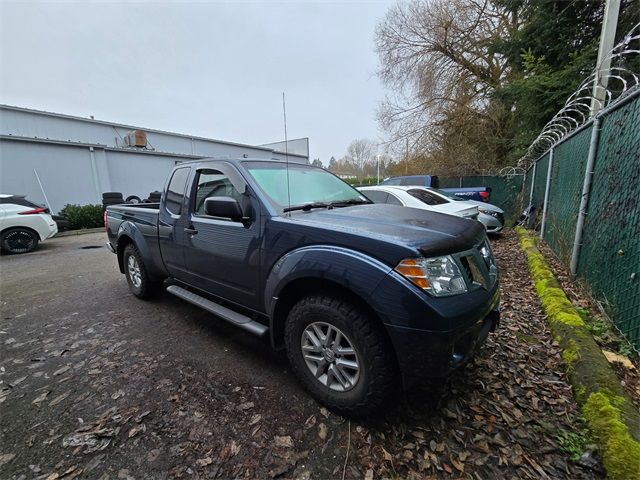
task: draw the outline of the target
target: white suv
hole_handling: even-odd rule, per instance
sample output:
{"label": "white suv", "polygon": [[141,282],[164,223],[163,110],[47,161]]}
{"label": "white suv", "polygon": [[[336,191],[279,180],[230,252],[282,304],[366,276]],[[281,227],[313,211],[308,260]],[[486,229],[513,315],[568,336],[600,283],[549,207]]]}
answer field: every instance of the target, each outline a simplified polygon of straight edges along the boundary
{"label": "white suv", "polygon": [[26,253],[35,249],[40,242],[54,236],[58,231],[57,225],[49,213],[47,208],[26,200],[25,196],[6,194],[0,194],[0,246],[3,252],[12,253]]}

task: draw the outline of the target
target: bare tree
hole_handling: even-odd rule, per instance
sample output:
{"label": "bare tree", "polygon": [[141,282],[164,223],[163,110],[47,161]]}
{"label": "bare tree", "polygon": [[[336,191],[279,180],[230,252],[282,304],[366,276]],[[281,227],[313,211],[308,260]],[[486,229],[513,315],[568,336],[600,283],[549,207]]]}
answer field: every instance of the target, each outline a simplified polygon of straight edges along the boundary
{"label": "bare tree", "polygon": [[[401,149],[407,140],[414,153],[430,156],[440,152],[442,161],[444,156],[464,162],[476,162],[488,156],[497,157],[503,156],[499,149],[509,118],[509,112],[492,104],[491,94],[509,78],[507,60],[489,47],[518,29],[518,12],[488,0],[410,0],[393,6],[376,29],[376,46],[381,65],[379,76],[392,93],[381,105],[378,116],[381,125],[393,142],[401,142]],[[477,141],[485,138],[495,139],[495,142]]]}
{"label": "bare tree", "polygon": [[359,179],[363,178],[367,165],[373,163],[375,160],[375,156],[377,151],[377,147],[375,143],[368,139],[356,139],[350,143],[347,149],[347,156],[353,164],[357,175]]}

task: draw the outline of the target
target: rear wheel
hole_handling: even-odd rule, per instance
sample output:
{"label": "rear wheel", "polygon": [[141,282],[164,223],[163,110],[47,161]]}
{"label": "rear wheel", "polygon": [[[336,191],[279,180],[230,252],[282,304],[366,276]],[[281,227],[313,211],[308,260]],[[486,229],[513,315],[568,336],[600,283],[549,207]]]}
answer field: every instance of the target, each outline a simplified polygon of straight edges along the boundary
{"label": "rear wheel", "polygon": [[3,232],[0,243],[3,251],[13,254],[27,253],[33,251],[38,246],[39,240],[38,235],[34,232],[30,230],[22,228],[12,228]]}
{"label": "rear wheel", "polygon": [[294,305],[288,316],[285,331],[285,340],[288,356],[294,371],[302,383],[315,398],[334,411],[347,416],[362,417],[378,411],[388,403],[398,384],[397,368],[390,343],[378,325],[364,312],[350,301],[339,296],[314,295],[304,298]]}
{"label": "rear wheel", "polygon": [[153,297],[160,289],[160,282],[151,279],[149,275],[139,252],[133,244],[126,245],[123,255],[123,261],[125,273],[130,290],[137,298],[146,299]]}

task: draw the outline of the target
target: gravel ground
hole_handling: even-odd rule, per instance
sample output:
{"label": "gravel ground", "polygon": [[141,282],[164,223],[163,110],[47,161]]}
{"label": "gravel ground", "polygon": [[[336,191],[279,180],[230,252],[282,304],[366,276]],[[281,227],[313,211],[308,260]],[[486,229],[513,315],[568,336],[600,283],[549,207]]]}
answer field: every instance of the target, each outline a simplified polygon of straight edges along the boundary
{"label": "gravel ground", "polygon": [[557,443],[558,434],[581,431],[577,408],[563,374],[559,352],[550,335],[528,277],[526,261],[510,231],[493,242],[502,273],[503,323],[473,362],[444,382],[428,384],[405,395],[398,392],[398,404],[383,418],[355,423],[325,411],[305,394],[294,379],[282,354],[273,353],[267,344],[169,295],[145,303],[129,294],[124,278],[117,270],[115,257],[104,248],[82,248],[104,245],[103,233],[53,239],[31,254],[0,258],[2,304],[0,326],[0,478],[277,478],[536,478],[603,478],[602,469],[593,456],[576,462]]}

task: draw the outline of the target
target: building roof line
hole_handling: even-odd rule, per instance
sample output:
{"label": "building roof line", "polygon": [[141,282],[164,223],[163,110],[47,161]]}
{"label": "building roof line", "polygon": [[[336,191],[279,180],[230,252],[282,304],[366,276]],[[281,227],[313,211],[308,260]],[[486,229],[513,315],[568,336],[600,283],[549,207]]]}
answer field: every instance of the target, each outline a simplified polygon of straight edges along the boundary
{"label": "building roof line", "polygon": [[[211,138],[168,131],[106,121],[59,113],[16,106],[5,104],[0,104],[0,109],[19,111],[66,119],[92,123],[114,127],[118,127],[133,130],[141,130],[147,132],[156,133],[196,140],[199,140],[227,145],[249,148],[281,154],[285,155],[285,152],[275,150],[265,147],[215,139]],[[288,155],[304,158],[308,158],[307,156],[289,152]]]}
{"label": "building roof line", "polygon": [[163,156],[196,159],[209,158],[205,155],[176,153],[153,150],[140,149],[124,147],[115,147],[104,144],[95,143],[79,142],[68,140],[59,140],[47,138],[30,137],[18,136],[14,135],[0,134],[0,140],[4,140],[39,143],[63,145],[71,147],[94,148],[108,151],[112,151],[126,153],[142,154]]}

